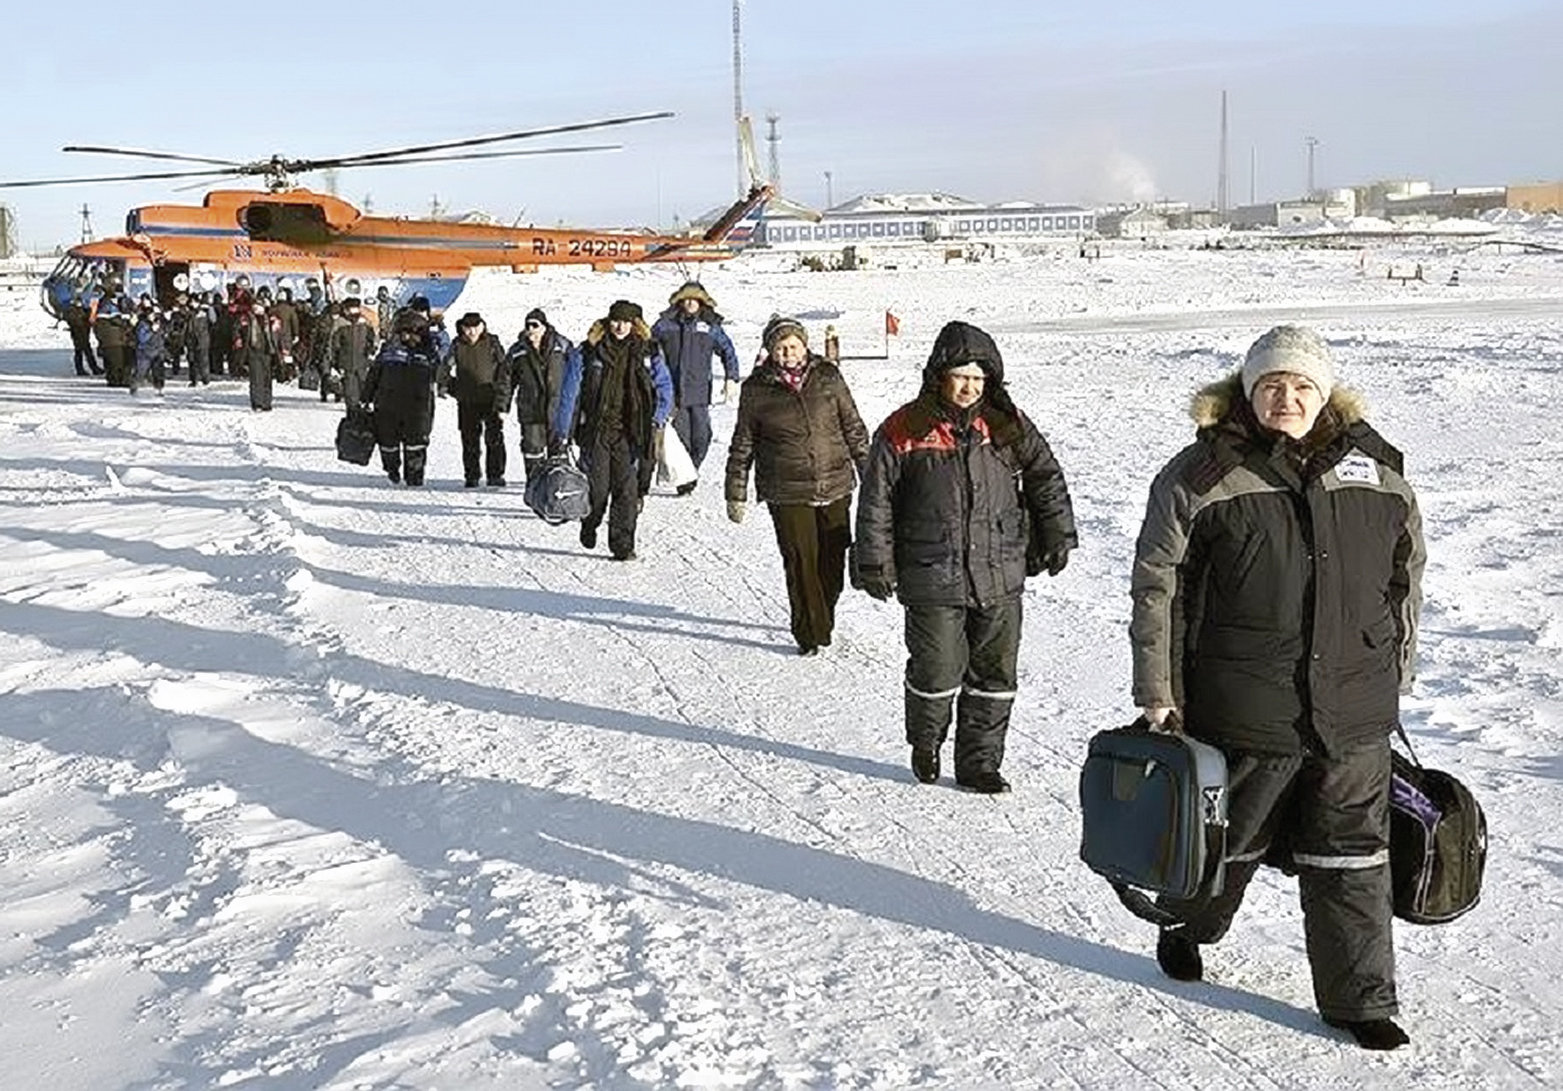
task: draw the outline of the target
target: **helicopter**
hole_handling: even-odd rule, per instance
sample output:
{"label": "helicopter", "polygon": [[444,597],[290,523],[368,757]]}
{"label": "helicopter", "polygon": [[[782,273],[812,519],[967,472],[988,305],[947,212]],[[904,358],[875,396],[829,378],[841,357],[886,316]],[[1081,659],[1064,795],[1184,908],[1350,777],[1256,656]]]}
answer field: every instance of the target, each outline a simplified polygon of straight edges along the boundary
{"label": "helicopter", "polygon": [[71,246],[41,285],[43,310],[60,320],[73,299],[85,302],[110,290],[168,305],[181,293],[221,291],[236,282],[254,288],[288,289],[296,298],[317,285],[328,298],[373,297],[382,286],[399,307],[421,294],[436,312],[453,305],[474,267],[495,266],[526,274],[550,264],[584,264],[603,272],[622,264],[707,262],[729,259],[753,244],[773,188],[759,178],[748,142],[751,188],[699,234],[660,234],[606,229],[517,227],[369,215],[343,199],[296,185],[294,176],[316,170],[613,150],[617,145],[473,151],[478,147],[672,117],[666,110],[330,158],[296,159],[277,155],[249,162],[109,146],[70,145],[64,151],[139,157],[204,166],[154,172],[0,182],[0,189],[157,179],[262,177],[266,190],[212,189],[200,204],[154,204],[130,209],[122,236]]}

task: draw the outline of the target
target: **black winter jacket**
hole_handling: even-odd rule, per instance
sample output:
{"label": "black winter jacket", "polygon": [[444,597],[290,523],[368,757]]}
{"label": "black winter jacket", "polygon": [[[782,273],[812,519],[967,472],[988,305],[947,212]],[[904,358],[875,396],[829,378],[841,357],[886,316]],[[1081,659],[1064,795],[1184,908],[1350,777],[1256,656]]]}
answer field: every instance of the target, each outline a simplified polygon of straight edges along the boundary
{"label": "black winter jacket", "polygon": [[384,344],[370,364],[363,383],[362,401],[375,404],[377,413],[384,413],[394,418],[418,422],[425,436],[432,426],[435,404],[434,384],[438,367],[434,347],[426,338],[419,347],[411,349],[397,338]]}
{"label": "black winter jacket", "polygon": [[753,464],[757,499],[776,504],[824,505],[849,495],[868,458],[869,437],[844,377],[833,363],[811,355],[802,385],[796,392],[783,380],[779,366],[767,358],[742,384],[738,412],[726,467],[725,495],[728,500],[746,501],[748,472]]}
{"label": "black winter jacket", "polygon": [[508,410],[511,393],[511,371],[503,345],[497,336],[486,331],[475,341],[469,341],[464,334],[458,332],[443,368],[449,376],[449,390],[458,402],[501,413]]}
{"label": "black winter jacket", "polygon": [[1020,596],[1025,582],[1029,519],[1044,548],[1078,544],[1065,478],[1045,439],[1004,393],[1005,410],[986,399],[964,414],[942,402],[932,381],[915,400],[892,413],[874,435],[857,514],[856,566],[860,573],[877,573],[894,584],[904,605],[988,606]]}
{"label": "black winter jacket", "polygon": [[550,327],[543,334],[539,349],[534,349],[524,333],[511,347],[507,355],[518,423],[522,425],[549,425],[557,411],[567,364],[574,348],[569,339]]}
{"label": "black winter jacket", "polygon": [[1225,748],[1266,753],[1337,752],[1390,733],[1398,719],[1398,692],[1412,681],[1424,549],[1416,500],[1402,474],[1402,456],[1363,420],[1360,399],[1338,386],[1309,435],[1299,442],[1261,428],[1234,376],[1205,390],[1196,402],[1197,439],[1163,469],[1152,485],[1132,576],[1133,695],[1138,706],[1180,707],[1190,734]]}

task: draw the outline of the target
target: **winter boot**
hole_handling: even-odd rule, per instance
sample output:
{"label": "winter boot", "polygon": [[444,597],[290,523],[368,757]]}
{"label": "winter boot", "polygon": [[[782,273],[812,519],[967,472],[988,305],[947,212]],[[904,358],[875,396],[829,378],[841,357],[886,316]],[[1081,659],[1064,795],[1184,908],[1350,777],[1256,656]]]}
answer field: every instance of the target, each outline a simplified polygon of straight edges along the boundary
{"label": "winter boot", "polygon": [[911,767],[917,780],[925,784],[935,783],[940,777],[940,756],[938,748],[922,746],[913,746],[911,754]]}
{"label": "winter boot", "polygon": [[1162,929],[1159,935],[1156,952],[1158,965],[1168,977],[1181,981],[1202,981],[1203,965],[1197,943],[1187,938],[1180,930]]}
{"label": "winter boot", "polygon": [[996,795],[1010,792],[1011,786],[996,769],[980,769],[964,776],[957,776],[957,785],[975,793]]}
{"label": "winter boot", "polygon": [[1409,1036],[1392,1020],[1385,1018],[1357,1021],[1336,1019],[1325,1015],[1324,1022],[1329,1025],[1349,1032],[1359,1045],[1367,1050],[1386,1051],[1396,1049],[1409,1043]]}

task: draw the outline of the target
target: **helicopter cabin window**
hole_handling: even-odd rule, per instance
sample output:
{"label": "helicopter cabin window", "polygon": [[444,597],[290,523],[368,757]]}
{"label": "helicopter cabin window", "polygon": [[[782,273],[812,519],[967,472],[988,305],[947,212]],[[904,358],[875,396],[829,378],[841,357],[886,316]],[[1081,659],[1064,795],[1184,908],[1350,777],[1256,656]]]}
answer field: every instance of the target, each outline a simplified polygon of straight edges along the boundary
{"label": "helicopter cabin window", "polygon": [[242,225],[254,240],[261,241],[303,242],[324,241],[330,236],[323,207],[313,204],[296,204],[277,202],[253,202],[245,207],[242,213]]}

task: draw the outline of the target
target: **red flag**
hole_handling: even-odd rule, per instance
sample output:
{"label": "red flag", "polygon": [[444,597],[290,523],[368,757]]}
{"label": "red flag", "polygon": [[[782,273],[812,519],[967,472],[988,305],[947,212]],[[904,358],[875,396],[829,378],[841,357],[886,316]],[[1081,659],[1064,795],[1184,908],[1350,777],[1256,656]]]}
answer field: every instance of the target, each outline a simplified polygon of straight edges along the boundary
{"label": "red flag", "polygon": [[885,310],[885,332],[887,336],[896,336],[899,332],[899,319],[891,311]]}

